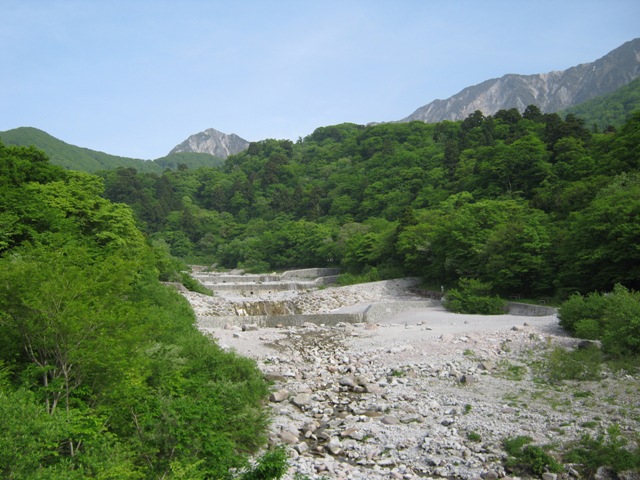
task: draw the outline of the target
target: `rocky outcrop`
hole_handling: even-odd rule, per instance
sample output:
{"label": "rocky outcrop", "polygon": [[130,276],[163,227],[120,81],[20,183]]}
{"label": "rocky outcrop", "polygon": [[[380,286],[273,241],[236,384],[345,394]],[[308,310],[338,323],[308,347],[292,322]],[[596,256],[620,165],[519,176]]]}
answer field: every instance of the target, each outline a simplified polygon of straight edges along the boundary
{"label": "rocky outcrop", "polygon": [[235,134],[226,134],[218,131],[212,128],[210,128],[202,132],[192,135],[184,141],[171,150],[169,154],[185,152],[207,153],[225,159],[229,156],[243,151],[247,149],[250,143]]}
{"label": "rocky outcrop", "polygon": [[508,74],[500,78],[488,80],[477,85],[466,88],[457,94],[445,100],[436,100],[419,108],[401,122],[417,120],[433,123],[445,120],[461,120],[478,110],[487,115],[491,115],[502,109],[515,108],[522,111],[529,105],[535,105],[544,113],[556,112],[612,92],[640,76],[640,39],[635,39],[626,43],[595,62],[580,65],[561,71],[530,75]]}

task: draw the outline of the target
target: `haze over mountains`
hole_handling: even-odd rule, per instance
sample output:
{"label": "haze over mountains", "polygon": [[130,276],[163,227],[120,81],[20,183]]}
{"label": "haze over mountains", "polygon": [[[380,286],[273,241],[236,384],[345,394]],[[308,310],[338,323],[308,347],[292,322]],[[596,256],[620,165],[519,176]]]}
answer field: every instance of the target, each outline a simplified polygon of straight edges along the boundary
{"label": "haze over mountains", "polygon": [[487,80],[477,85],[466,88],[446,100],[435,100],[421,107],[401,121],[406,122],[416,120],[432,123],[448,120],[463,120],[479,109],[484,115],[491,115],[502,109],[516,108],[522,112],[528,105],[535,105],[544,113],[553,113],[612,92],[640,76],[640,37],[624,44],[596,61],[572,67],[566,70],[530,75],[507,74],[500,78]]}

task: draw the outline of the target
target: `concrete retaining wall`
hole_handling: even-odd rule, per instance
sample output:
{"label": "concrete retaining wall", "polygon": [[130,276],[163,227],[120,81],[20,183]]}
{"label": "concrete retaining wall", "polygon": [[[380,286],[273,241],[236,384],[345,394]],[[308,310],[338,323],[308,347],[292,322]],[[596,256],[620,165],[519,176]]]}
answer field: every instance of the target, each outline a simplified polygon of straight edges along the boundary
{"label": "concrete retaining wall", "polygon": [[281,280],[280,275],[263,274],[265,275],[233,275],[209,274],[203,273],[205,274],[193,274],[192,276],[204,284],[214,285],[215,284],[250,284],[270,282],[277,282]]}
{"label": "concrete retaining wall", "polygon": [[[376,323],[383,322],[401,312],[415,309],[428,308],[439,302],[436,301],[401,301],[397,302],[378,303],[369,305],[362,313],[350,313],[282,315],[236,316],[218,316],[198,317],[198,326],[204,328],[222,328],[227,324],[240,326],[244,324],[255,324],[261,327],[274,327],[278,325],[291,326],[298,326],[308,322],[317,324],[334,325],[341,323]],[[556,314],[557,310],[552,307],[508,302],[508,313],[513,315],[532,316],[544,316]]]}
{"label": "concrete retaining wall", "polygon": [[432,307],[431,301],[402,301],[369,305],[362,313],[340,313],[318,314],[239,316],[218,316],[198,317],[198,327],[209,328],[221,328],[228,324],[234,325],[255,324],[261,327],[273,327],[277,325],[296,326],[309,322],[318,324],[333,325],[340,323],[376,323],[384,321],[398,313],[413,309]]}
{"label": "concrete retaining wall", "polygon": [[298,326],[308,322],[317,324],[334,325],[341,323],[364,323],[364,316],[361,312],[357,314],[326,314],[304,315],[246,316],[221,316],[199,317],[197,322],[199,327],[204,328],[221,328],[228,324],[240,326],[244,324],[255,324],[261,327],[274,327],[278,325],[293,326]]}
{"label": "concrete retaining wall", "polygon": [[327,276],[320,277],[315,280],[315,281],[311,282],[316,286],[331,285],[336,283],[338,278],[338,275],[329,275]]}
{"label": "concrete retaining wall", "polygon": [[507,302],[507,309],[508,313],[513,315],[530,316],[545,316],[554,315],[557,313],[557,309],[553,307],[549,307],[540,305],[534,305],[523,303],[511,302]]}
{"label": "concrete retaining wall", "polygon": [[399,313],[405,311],[415,309],[432,307],[433,303],[430,301],[401,301],[397,302],[379,303],[370,305],[364,312],[364,316],[366,323],[377,323],[382,322]]}
{"label": "concrete retaining wall", "polygon": [[314,288],[318,285],[313,282],[276,282],[260,284],[240,284],[236,283],[224,284],[211,284],[205,281],[200,283],[214,291],[235,292],[249,296],[259,293],[264,293],[286,291],[292,291],[305,290]]}
{"label": "concrete retaining wall", "polygon": [[303,269],[287,271],[282,273],[281,276],[282,279],[305,278],[314,278],[320,277],[337,276],[341,270],[338,268],[310,268],[308,269]]}
{"label": "concrete retaining wall", "polygon": [[244,284],[248,284],[278,282],[300,280],[318,280],[324,277],[335,277],[339,274],[340,270],[336,268],[313,268],[306,269],[287,271],[280,274],[235,274],[194,272],[191,276],[206,284],[227,284],[231,283]]}

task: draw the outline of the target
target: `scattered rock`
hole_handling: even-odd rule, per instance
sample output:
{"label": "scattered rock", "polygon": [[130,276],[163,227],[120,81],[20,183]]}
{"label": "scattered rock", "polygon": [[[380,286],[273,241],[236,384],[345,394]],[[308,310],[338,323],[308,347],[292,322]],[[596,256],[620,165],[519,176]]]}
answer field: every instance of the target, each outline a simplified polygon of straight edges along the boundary
{"label": "scattered rock", "polygon": [[300,442],[295,445],[295,447],[294,447],[297,452],[302,455],[309,451],[309,447],[307,443],[305,442]]}
{"label": "scattered rock", "polygon": [[329,441],[326,446],[327,450],[333,455],[338,455],[342,450],[342,444],[338,438],[334,437],[332,437]]}
{"label": "scattered rock", "polygon": [[495,367],[495,366],[494,362],[489,360],[484,360],[486,361],[482,361],[479,365],[479,369],[480,368],[483,370],[491,372]]}
{"label": "scattered rock", "polygon": [[460,379],[460,383],[467,385],[472,385],[478,382],[478,378],[472,375],[463,375]]}
{"label": "scattered rock", "polygon": [[384,415],[380,420],[381,423],[388,425],[396,425],[400,423],[400,420],[396,417],[392,415]]}
{"label": "scattered rock", "polygon": [[291,400],[293,404],[299,407],[303,407],[309,405],[309,404],[311,400],[311,394],[307,393],[302,393],[295,395]]}
{"label": "scattered rock", "polygon": [[280,439],[283,443],[291,445],[293,445],[297,444],[299,440],[298,437],[291,432],[289,431],[284,431],[280,433]]}
{"label": "scattered rock", "polygon": [[270,401],[278,403],[283,401],[289,398],[290,393],[287,389],[282,389],[275,392],[272,392],[270,396]]}

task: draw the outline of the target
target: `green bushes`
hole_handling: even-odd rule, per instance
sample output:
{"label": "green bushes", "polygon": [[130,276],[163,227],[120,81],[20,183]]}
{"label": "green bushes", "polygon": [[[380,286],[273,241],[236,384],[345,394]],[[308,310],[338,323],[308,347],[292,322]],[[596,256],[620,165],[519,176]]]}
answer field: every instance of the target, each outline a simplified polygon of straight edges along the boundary
{"label": "green bushes", "polygon": [[[0,213],[11,220],[12,231],[0,236],[0,453],[0,478],[65,480],[94,478],[190,480],[233,478],[232,471],[241,472],[250,466],[249,459],[266,444],[268,414],[264,403],[269,389],[255,362],[224,350],[196,330],[194,313],[184,297],[159,281],[182,281],[181,268],[160,245],[149,246],[135,225],[129,207],[102,199],[100,180],[90,175],[52,170],[51,175],[35,149],[11,149],[9,159],[0,145]],[[287,462],[281,453],[268,452],[245,477],[269,479],[279,475]],[[6,163],[15,171],[11,185],[2,170]]]}
{"label": "green bushes", "polygon": [[505,463],[507,469],[521,474],[532,473],[536,475],[541,475],[547,471],[554,472],[558,472],[562,471],[562,465],[542,447],[529,444],[533,441],[531,437],[525,436],[519,436],[515,438],[505,440],[504,447],[509,456]]}
{"label": "green bushes", "polygon": [[380,281],[381,278],[376,267],[368,268],[361,274],[346,273],[342,273],[338,276],[337,281],[337,285],[344,286],[365,283]]}
{"label": "green bushes", "polygon": [[580,464],[583,470],[582,474],[591,479],[599,467],[605,466],[617,473],[625,471],[640,469],[640,448],[631,449],[627,448],[627,439],[622,436],[619,425],[612,425],[607,430],[606,435],[601,433],[594,438],[586,433],[577,444],[571,447],[564,456],[564,460],[569,463]]}
{"label": "green bushes", "polygon": [[504,448],[508,455],[505,461],[505,466],[507,470],[523,475],[532,474],[539,476],[546,472],[558,473],[563,470],[563,465],[557,460],[556,456],[566,463],[571,464],[586,478],[593,478],[599,467],[606,467],[616,474],[626,471],[636,472],[640,467],[640,448],[637,446],[630,448],[628,440],[623,436],[619,425],[614,424],[608,427],[605,432],[600,432],[595,438],[586,433],[580,440],[556,448],[555,456],[550,453],[550,447],[532,445],[532,437],[522,436],[506,439],[503,443]]}
{"label": "green bushes", "polygon": [[640,293],[630,290],[619,284],[614,287],[613,292],[604,294],[595,292],[585,296],[575,294],[562,304],[559,310],[560,325],[572,334],[582,338],[601,340],[603,351],[611,356],[618,357],[640,354]]}
{"label": "green bushes", "polygon": [[447,310],[458,313],[493,315],[505,314],[505,302],[497,296],[490,296],[491,285],[474,279],[462,278],[459,282],[459,288],[449,290],[446,295],[443,304]]}

